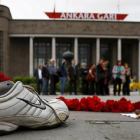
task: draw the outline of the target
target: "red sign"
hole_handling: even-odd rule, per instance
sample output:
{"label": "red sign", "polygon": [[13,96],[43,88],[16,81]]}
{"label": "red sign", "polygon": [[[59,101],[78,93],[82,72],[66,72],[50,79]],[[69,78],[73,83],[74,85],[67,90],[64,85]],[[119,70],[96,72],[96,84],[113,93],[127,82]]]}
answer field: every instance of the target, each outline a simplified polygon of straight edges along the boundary
{"label": "red sign", "polygon": [[49,12],[45,12],[45,13],[48,17],[52,19],[52,18],[55,19],[66,19],[64,20],[69,19],[78,19],[82,20],[80,19],[87,20],[124,20],[127,16],[127,14],[113,14],[101,13],[103,14],[99,13],[56,13],[55,11],[51,13]]}

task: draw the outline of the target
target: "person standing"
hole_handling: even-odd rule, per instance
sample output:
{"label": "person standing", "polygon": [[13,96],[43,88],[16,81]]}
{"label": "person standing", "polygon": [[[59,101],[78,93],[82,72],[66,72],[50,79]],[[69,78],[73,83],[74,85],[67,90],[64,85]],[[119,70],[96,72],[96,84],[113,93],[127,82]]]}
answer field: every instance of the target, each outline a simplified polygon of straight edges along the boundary
{"label": "person standing", "polygon": [[88,79],[87,81],[88,70],[86,66],[86,63],[82,63],[82,67],[80,71],[81,71],[82,85],[82,91],[83,95],[86,94],[88,94]]}
{"label": "person standing", "polygon": [[103,62],[104,62],[102,58],[101,60],[100,58],[99,63],[97,66],[96,73],[97,87],[97,95],[104,95],[104,84],[106,76],[106,72],[105,74],[106,69],[103,64]]}
{"label": "person standing", "polygon": [[114,80],[114,94],[116,97],[117,84],[119,88],[118,90],[118,94],[120,97],[121,85],[123,80],[124,82],[125,74],[125,69],[123,65],[122,67],[122,61],[120,60],[118,60],[117,63],[118,64],[114,66],[112,71]]}
{"label": "person standing", "polygon": [[123,93],[124,97],[126,95],[128,95],[129,97],[130,93],[129,87],[130,83],[130,78],[131,72],[128,64],[126,62],[124,66],[125,70],[125,76],[126,80],[123,85]]}
{"label": "person standing", "polygon": [[49,66],[50,82],[50,94],[52,95],[56,95],[56,78],[58,78],[56,69],[54,65],[55,65],[55,60],[53,59],[52,58],[50,62],[51,64]]}
{"label": "person standing", "polygon": [[61,78],[60,76],[61,82],[61,93],[63,96],[65,88],[67,79],[67,75],[66,66],[66,60],[63,60],[62,63],[60,70],[61,74]]}
{"label": "person standing", "polygon": [[38,67],[35,71],[34,75],[36,78],[37,89],[39,96],[41,94],[42,82],[42,73],[41,66],[42,65],[38,64]]}
{"label": "person standing", "polygon": [[69,91],[71,96],[72,92],[72,87],[74,87],[74,92],[76,96],[77,94],[77,82],[79,78],[78,71],[78,67],[74,64],[76,63],[75,60],[73,60],[71,61],[72,65],[70,67],[69,65],[68,71],[69,85]]}
{"label": "person standing", "polygon": [[94,89],[95,87],[95,68],[96,68],[95,64],[92,64],[89,70],[88,74],[87,79],[89,82],[89,90],[88,95],[94,95],[95,91]]}
{"label": "person standing", "polygon": [[49,64],[50,63],[46,62],[44,67],[42,69],[42,78],[43,76],[42,82],[43,80],[42,93],[44,95],[48,95],[48,91],[49,77],[49,72],[48,68]]}
{"label": "person standing", "polygon": [[104,89],[105,95],[109,95],[109,88],[110,74],[109,65],[109,61],[105,61],[104,64],[105,69],[104,73],[105,73],[104,85]]}

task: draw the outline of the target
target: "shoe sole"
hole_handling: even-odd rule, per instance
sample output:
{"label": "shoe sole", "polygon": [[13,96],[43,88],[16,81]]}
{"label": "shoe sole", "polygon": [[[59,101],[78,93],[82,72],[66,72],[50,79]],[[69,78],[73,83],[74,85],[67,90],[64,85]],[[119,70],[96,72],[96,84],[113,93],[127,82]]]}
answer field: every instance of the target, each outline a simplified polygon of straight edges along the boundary
{"label": "shoe sole", "polygon": [[[63,113],[59,114],[58,117],[59,117],[59,119],[57,118],[54,119],[54,120],[52,120],[50,123],[47,122],[46,124],[43,124],[42,126],[35,126],[35,127],[32,127],[32,129],[47,129],[47,128],[49,129],[49,128],[53,128],[56,127],[62,124],[62,122],[60,120],[62,120],[62,121],[66,121],[68,119],[69,116]],[[59,119],[61,119],[59,120]]]}
{"label": "shoe sole", "polygon": [[17,129],[18,127],[18,126],[11,123],[4,122],[0,122],[0,135],[5,135],[11,133]]}
{"label": "shoe sole", "polygon": [[[60,120],[57,118],[56,118],[52,121],[49,123],[43,124],[40,126],[38,125],[34,127],[29,127],[27,128],[36,129],[41,129],[39,130],[43,129],[47,129],[56,127],[60,125],[61,124],[63,123],[59,121],[61,120],[66,121],[67,120],[69,116],[65,114],[61,113],[63,114],[59,114],[58,116],[60,119]],[[13,132],[21,126],[19,126],[11,123],[5,122],[0,122],[0,136],[12,133]]]}

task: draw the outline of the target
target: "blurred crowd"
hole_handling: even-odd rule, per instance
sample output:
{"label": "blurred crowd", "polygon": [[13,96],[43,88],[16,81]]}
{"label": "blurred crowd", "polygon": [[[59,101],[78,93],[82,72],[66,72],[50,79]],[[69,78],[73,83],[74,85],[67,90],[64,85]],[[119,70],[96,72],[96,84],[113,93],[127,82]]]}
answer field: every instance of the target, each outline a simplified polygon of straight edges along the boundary
{"label": "blurred crowd", "polygon": [[65,93],[66,82],[68,81],[69,83],[69,92],[70,96],[73,92],[76,96],[77,94],[77,86],[79,82],[79,78],[83,79],[81,80],[83,81],[79,84],[82,84],[82,94],[85,95],[99,95],[103,96],[106,95],[110,95],[110,89],[109,87],[111,82],[113,84],[113,88],[114,96],[118,95],[119,96],[120,96],[121,90],[121,86],[123,83],[123,88],[122,92],[124,96],[127,95],[129,96],[130,94],[129,88],[131,72],[128,64],[126,62],[123,66],[121,60],[117,61],[116,65],[114,65],[113,69],[110,69],[110,66],[109,61],[105,61],[102,59],[100,59],[98,65],[96,66],[95,64],[91,64],[90,68],[87,67],[86,63],[82,63],[82,67],[80,68],[76,65],[76,61],[74,60],[71,61],[71,65],[67,67],[67,61],[63,59],[61,66],[59,70],[56,70],[55,65],[55,60],[51,58],[50,62],[46,62],[44,66],[42,67],[39,63],[38,67],[35,71],[34,76],[36,77],[37,89],[39,94],[46,95],[56,95],[56,85],[59,81],[60,79],[61,83],[61,94],[64,95]]}

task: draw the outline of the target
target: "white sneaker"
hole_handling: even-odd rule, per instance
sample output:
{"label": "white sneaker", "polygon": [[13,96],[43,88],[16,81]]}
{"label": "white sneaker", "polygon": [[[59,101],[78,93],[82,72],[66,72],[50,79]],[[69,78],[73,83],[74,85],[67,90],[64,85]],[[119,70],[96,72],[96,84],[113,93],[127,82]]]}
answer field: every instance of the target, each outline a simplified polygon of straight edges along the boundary
{"label": "white sneaker", "polygon": [[[4,93],[5,92],[0,93],[0,135],[6,134],[11,132],[15,130],[20,126],[23,126],[36,129],[36,128],[40,128],[45,127],[47,128],[56,126],[65,122],[69,116],[69,111],[66,105],[63,101],[57,99],[51,100],[46,101],[41,99],[39,96],[34,94],[35,93],[33,88],[28,86],[24,86],[21,82],[16,82],[10,89],[8,92]],[[2,84],[1,82],[0,85]]]}

